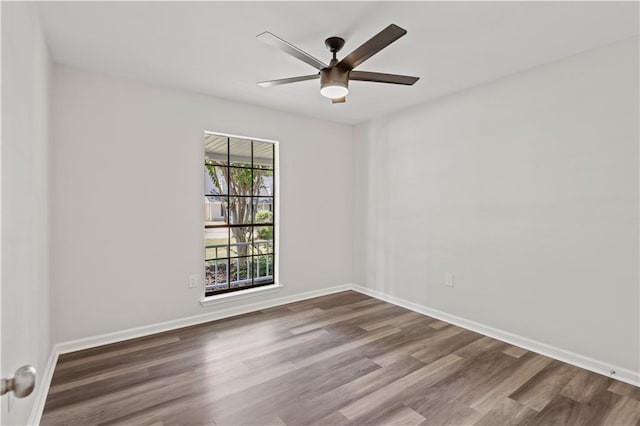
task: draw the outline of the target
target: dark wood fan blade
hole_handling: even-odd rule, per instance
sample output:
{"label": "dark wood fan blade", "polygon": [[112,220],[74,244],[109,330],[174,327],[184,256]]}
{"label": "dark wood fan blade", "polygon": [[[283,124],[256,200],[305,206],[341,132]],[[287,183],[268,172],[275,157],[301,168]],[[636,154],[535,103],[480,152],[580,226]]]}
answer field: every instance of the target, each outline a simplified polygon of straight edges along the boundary
{"label": "dark wood fan blade", "polygon": [[264,32],[255,37],[265,43],[275,47],[284,52],[310,65],[319,70],[321,70],[329,66],[293,45],[269,32]]}
{"label": "dark wood fan blade", "polygon": [[383,30],[364,43],[340,61],[336,66],[346,70],[352,70],[365,61],[407,33],[407,31],[393,23]]}
{"label": "dark wood fan blade", "polygon": [[298,82],[303,81],[318,79],[320,74],[315,74],[313,75],[301,76],[297,77],[293,77],[275,80],[265,81],[257,83],[260,87],[269,87]]}
{"label": "dark wood fan blade", "polygon": [[346,97],[340,97],[342,98],[338,98],[332,99],[332,104],[341,103],[345,103],[346,101]]}
{"label": "dark wood fan blade", "polygon": [[379,73],[375,72],[357,71],[351,71],[349,75],[349,80],[362,81],[375,82],[396,84],[405,85],[412,85],[419,80],[419,77],[406,76],[402,75],[392,74]]}

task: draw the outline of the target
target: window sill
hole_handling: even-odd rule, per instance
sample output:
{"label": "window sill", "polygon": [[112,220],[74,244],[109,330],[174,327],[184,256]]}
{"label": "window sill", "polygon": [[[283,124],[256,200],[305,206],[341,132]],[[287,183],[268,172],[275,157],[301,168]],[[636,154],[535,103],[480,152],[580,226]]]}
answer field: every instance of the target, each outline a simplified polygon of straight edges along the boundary
{"label": "window sill", "polygon": [[272,285],[267,285],[229,293],[206,297],[200,300],[201,305],[206,306],[210,306],[235,301],[237,300],[266,294],[276,292],[283,288],[284,286],[280,284],[270,284]]}

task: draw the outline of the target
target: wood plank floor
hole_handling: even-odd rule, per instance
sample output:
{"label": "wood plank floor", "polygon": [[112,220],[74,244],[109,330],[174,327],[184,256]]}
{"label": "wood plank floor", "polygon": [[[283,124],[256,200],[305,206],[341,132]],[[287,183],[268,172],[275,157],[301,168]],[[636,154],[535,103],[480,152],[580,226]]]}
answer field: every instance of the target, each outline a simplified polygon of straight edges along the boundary
{"label": "wood plank floor", "polygon": [[227,319],[60,356],[42,417],[42,425],[416,425],[640,425],[640,389],[354,292],[344,292]]}

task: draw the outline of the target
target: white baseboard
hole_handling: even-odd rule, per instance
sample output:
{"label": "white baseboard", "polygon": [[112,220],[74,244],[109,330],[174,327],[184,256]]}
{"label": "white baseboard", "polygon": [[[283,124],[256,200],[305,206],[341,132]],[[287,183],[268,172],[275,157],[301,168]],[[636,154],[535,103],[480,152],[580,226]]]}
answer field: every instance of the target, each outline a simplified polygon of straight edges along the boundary
{"label": "white baseboard", "polygon": [[56,352],[54,347],[51,352],[44,370],[42,373],[35,390],[34,402],[27,425],[39,425],[44,408],[58,357],[58,353]]}
{"label": "white baseboard", "polygon": [[[470,320],[447,313],[356,284],[349,283],[333,287],[272,299],[179,319],[60,343],[54,345],[41,380],[42,385],[36,391],[35,400],[28,425],[39,425],[58,355],[99,346],[217,320],[304,300],[348,290],[353,290],[392,304],[417,312],[523,348],[593,372],[607,376],[640,387],[640,373],[619,367],[523,337]],[[616,374],[609,374],[612,369]]]}
{"label": "white baseboard", "polygon": [[[453,315],[372,289],[356,284],[352,284],[353,290],[396,305],[455,325],[531,351],[553,358],[566,363],[640,387],[640,373],[601,361],[530,339],[467,319]],[[610,373],[615,370],[615,374]]]}

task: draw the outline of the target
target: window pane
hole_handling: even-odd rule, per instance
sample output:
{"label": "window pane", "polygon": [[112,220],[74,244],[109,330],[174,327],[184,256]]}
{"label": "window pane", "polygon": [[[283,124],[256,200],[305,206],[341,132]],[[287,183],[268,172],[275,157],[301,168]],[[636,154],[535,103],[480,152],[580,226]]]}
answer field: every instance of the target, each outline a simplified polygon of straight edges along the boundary
{"label": "window pane", "polygon": [[229,276],[231,288],[239,287],[243,287],[252,285],[252,272],[251,257],[246,257],[242,258],[234,258],[229,260],[230,264],[230,276]]}
{"label": "window pane", "polygon": [[263,198],[253,198],[253,211],[254,215],[253,219],[253,223],[257,224],[266,223],[273,224],[273,199],[271,198],[261,197]]}
{"label": "window pane", "polygon": [[204,196],[204,210],[205,228],[213,226],[225,225],[226,224],[224,215],[227,197],[211,196]]}
{"label": "window pane", "polygon": [[266,196],[273,197],[273,170],[264,170],[254,169],[253,172],[253,195],[262,197]]}
{"label": "window pane", "polygon": [[252,167],[252,148],[251,141],[246,139],[230,138],[229,144],[230,156],[231,165],[235,166],[246,167]]}
{"label": "window pane", "polygon": [[224,195],[228,194],[228,187],[227,183],[228,169],[226,166],[221,166],[205,163],[205,171],[204,175],[205,179],[205,195]]}
{"label": "window pane", "polygon": [[227,137],[209,134],[205,134],[204,138],[205,152],[205,163],[223,165],[228,163],[228,152]]}
{"label": "window pane", "polygon": [[273,226],[263,226],[254,228],[253,254],[264,254],[273,253],[273,234],[274,230]]}
{"label": "window pane", "polygon": [[228,206],[228,214],[229,220],[231,225],[246,224],[251,224],[251,217],[252,213],[251,208],[251,197],[229,197]]}
{"label": "window pane", "polygon": [[261,142],[253,141],[253,157],[254,167],[260,168],[264,168],[273,169],[274,165],[274,159],[273,155],[274,151],[274,144],[266,142]]}
{"label": "window pane", "polygon": [[205,287],[207,291],[217,291],[224,290],[229,288],[227,273],[228,269],[228,260],[224,260],[206,261],[205,280]]}
{"label": "window pane", "polygon": [[254,282],[255,284],[267,282],[273,282],[274,266],[274,259],[273,255],[264,255],[260,256],[253,256],[253,270]]}
{"label": "window pane", "polygon": [[210,261],[208,260],[220,259],[229,257],[229,232],[228,228],[225,227],[221,228],[207,228],[205,231],[205,260]]}
{"label": "window pane", "polygon": [[249,168],[241,168],[231,167],[229,170],[230,195],[242,195],[249,196],[251,195],[252,187],[254,187],[252,170]]}
{"label": "window pane", "polygon": [[252,241],[252,227],[230,227],[231,234],[230,255],[231,257],[246,256],[250,254],[249,253]]}

